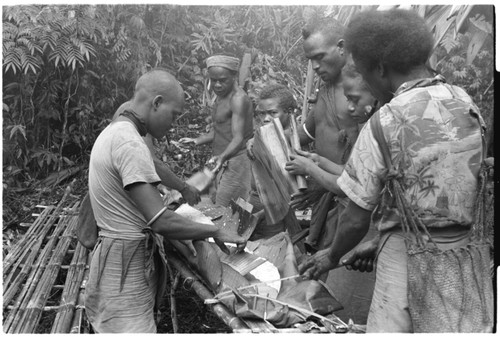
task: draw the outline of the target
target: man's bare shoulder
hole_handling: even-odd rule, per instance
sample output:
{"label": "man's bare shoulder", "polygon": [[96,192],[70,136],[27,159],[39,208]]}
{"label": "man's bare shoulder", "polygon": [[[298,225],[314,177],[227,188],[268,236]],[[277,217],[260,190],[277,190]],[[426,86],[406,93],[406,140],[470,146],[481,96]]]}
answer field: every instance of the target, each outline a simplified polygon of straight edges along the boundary
{"label": "man's bare shoulder", "polygon": [[238,87],[234,92],[231,98],[231,102],[230,102],[232,106],[242,106],[247,107],[247,108],[252,106],[251,103],[250,97],[246,94],[244,90]]}

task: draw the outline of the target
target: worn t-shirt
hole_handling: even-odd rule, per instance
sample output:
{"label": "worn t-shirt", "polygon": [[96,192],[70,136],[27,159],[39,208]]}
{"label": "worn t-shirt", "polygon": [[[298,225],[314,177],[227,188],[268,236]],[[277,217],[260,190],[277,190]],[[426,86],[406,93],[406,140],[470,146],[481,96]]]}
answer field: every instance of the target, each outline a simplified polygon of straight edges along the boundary
{"label": "worn t-shirt", "polygon": [[[393,165],[404,174],[405,195],[406,199],[427,227],[444,227],[456,224],[470,226],[473,220],[473,207],[475,199],[478,173],[482,156],[482,144],[481,135],[483,122],[478,110],[467,93],[461,88],[444,83],[442,78],[433,78],[414,81],[405,83],[400,87],[391,101],[378,111],[384,137],[389,148]],[[380,148],[373,135],[371,123],[367,123],[361,131],[344,171],[338,180],[338,184],[348,197],[360,207],[371,211],[378,205],[387,171]],[[383,231],[399,226],[400,220],[395,211],[376,223],[378,230]]]}
{"label": "worn t-shirt", "polygon": [[131,122],[125,121],[116,121],[107,126],[98,137],[92,149],[89,167],[89,194],[97,224],[101,228],[100,235],[108,237],[126,239],[139,239],[144,237],[142,230],[146,225],[146,220],[126,191],[126,187],[134,183],[141,182],[155,184],[159,183],[160,179],[155,170],[153,159],[148,147]]}

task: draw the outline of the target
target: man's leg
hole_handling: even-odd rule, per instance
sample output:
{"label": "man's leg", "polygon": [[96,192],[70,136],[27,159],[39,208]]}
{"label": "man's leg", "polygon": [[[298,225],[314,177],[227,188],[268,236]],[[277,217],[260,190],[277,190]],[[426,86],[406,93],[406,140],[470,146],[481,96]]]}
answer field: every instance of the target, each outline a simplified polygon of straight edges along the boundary
{"label": "man's leg", "polygon": [[367,323],[367,333],[380,332],[393,332],[406,333],[413,332],[412,324],[409,312],[407,296],[407,257],[405,241],[402,235],[398,233],[391,233],[387,240],[383,237],[381,240],[383,247],[380,252],[377,260],[376,271],[376,279],[374,292]]}

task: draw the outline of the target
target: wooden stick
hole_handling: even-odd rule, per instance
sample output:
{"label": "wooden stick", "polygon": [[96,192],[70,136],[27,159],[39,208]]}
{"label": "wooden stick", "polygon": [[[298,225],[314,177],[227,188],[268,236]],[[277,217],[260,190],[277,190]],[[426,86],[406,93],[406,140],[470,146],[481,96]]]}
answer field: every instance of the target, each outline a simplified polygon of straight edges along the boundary
{"label": "wooden stick", "polygon": [[176,306],[176,300],[175,293],[179,282],[180,276],[181,275],[177,272],[174,277],[173,274],[171,270],[169,267],[170,271],[171,285],[170,294],[171,316],[173,331],[174,333],[178,333],[178,328],[179,330],[178,324]]}
{"label": "wooden stick", "polygon": [[[177,257],[170,253],[167,253],[168,257],[168,261],[174,268],[180,272],[185,279],[189,279],[193,280],[192,284],[192,288],[202,300],[208,299],[213,297],[213,295],[199,280],[197,276],[187,268],[183,262]],[[228,310],[226,306],[221,303],[217,303],[209,307],[227,326],[228,326],[232,329],[248,329],[248,327],[240,318],[236,316]]]}
{"label": "wooden stick", "polygon": [[[265,285],[271,283],[283,281],[298,278],[303,276],[301,275],[296,274],[298,275],[295,275],[283,278],[273,280],[265,281],[244,286],[235,289],[237,290],[241,290],[251,288],[253,288],[260,285]],[[225,297],[222,295],[228,295],[233,293],[232,289],[227,291],[221,292],[215,295],[213,299],[229,298],[230,297]]]}
{"label": "wooden stick", "polygon": [[[301,150],[301,147],[299,137],[296,120],[293,114],[290,114],[290,127],[291,135],[290,140],[292,149],[295,154],[297,150]],[[296,175],[297,184],[300,191],[303,191],[307,189],[307,185],[305,177],[302,175]]]}

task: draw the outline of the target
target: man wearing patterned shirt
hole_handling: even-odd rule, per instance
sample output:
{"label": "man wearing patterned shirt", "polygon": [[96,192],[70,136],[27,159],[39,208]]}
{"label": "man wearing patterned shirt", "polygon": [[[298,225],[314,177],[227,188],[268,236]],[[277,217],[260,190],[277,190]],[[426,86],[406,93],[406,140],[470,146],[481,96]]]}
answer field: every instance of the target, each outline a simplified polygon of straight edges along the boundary
{"label": "man wearing patterned shirt", "polygon": [[[469,232],[473,219],[473,207],[482,153],[482,119],[477,108],[463,89],[445,83],[443,77],[432,74],[426,65],[433,46],[432,35],[421,18],[413,12],[400,10],[362,12],[350,22],[346,32],[346,49],[351,52],[357,68],[370,86],[373,94],[383,105],[371,119],[379,119],[383,136],[388,146],[393,165],[405,176],[405,198],[420,217],[441,250],[463,247],[469,242]],[[372,124],[368,123],[360,133],[345,169],[337,183],[350,200],[341,218],[341,225],[330,249],[320,251],[299,266],[299,271],[307,277],[318,278],[321,274],[337,265],[341,257],[356,246],[367,232],[372,212],[379,203],[387,172],[382,151],[374,135]],[[366,249],[356,248],[355,255],[361,258],[374,255],[378,248],[376,283],[367,324],[367,332],[413,332],[412,323],[408,310],[407,287],[407,261],[406,248],[400,220],[394,212],[384,212],[384,217],[373,219],[381,235],[379,247],[372,245]]]}

